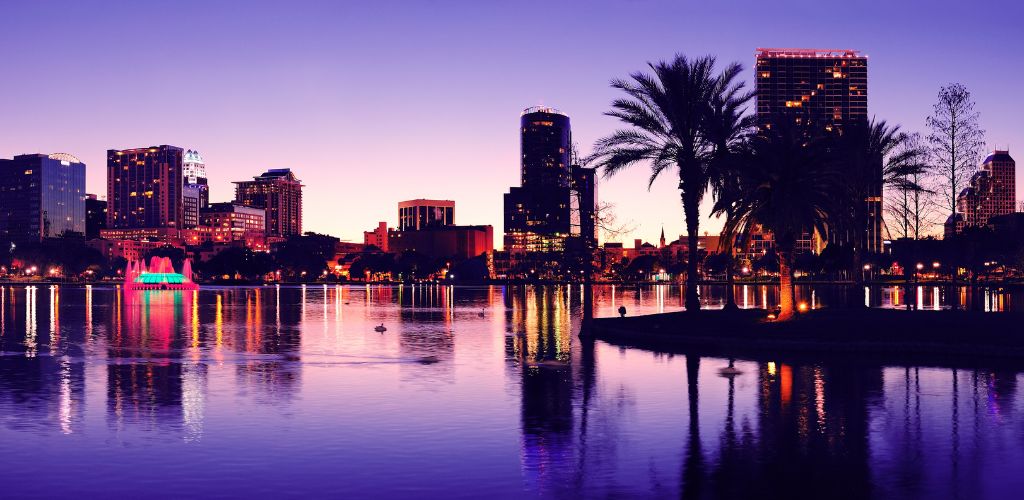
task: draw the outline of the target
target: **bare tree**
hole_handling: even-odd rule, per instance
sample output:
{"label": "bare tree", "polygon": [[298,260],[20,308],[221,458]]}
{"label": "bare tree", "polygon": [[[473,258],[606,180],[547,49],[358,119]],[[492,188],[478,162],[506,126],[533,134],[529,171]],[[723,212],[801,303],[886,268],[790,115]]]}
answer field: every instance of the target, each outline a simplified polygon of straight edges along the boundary
{"label": "bare tree", "polygon": [[928,117],[926,122],[930,132],[927,138],[930,147],[932,172],[937,178],[938,191],[942,198],[942,205],[951,215],[956,213],[956,200],[961,190],[966,187],[971,175],[977,170],[977,162],[984,146],[984,132],[978,124],[979,113],[974,110],[974,103],[969,92],[963,84],[953,83],[940,89],[932,116]]}
{"label": "bare tree", "polygon": [[615,209],[615,204],[610,202],[599,202],[595,212],[596,226],[598,230],[602,235],[605,241],[612,239],[616,239],[622,235],[634,231],[638,226],[631,221],[623,223],[619,223]]}
{"label": "bare tree", "polygon": [[[916,170],[902,176],[895,182],[888,184],[885,209],[887,213],[886,230],[891,238],[907,238],[918,239],[929,232],[939,221],[939,208],[936,202],[935,178],[926,170]],[[903,151],[919,151],[923,149],[923,141],[920,134],[908,134],[906,141],[899,148],[896,154],[903,154]]]}

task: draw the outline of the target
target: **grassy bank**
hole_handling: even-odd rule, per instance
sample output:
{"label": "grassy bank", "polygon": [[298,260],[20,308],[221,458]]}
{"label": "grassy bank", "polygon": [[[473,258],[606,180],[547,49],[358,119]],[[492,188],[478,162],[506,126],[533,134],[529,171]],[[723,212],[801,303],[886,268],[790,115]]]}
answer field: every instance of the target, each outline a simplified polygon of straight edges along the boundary
{"label": "grassy bank", "polygon": [[586,335],[615,344],[633,346],[667,352],[682,352],[696,349],[711,354],[745,356],[772,353],[847,355],[869,356],[881,359],[933,358],[943,363],[965,358],[999,358],[1024,361],[1024,315],[1016,313],[989,313],[966,311],[913,311],[878,309],[822,309],[799,315],[795,320],[783,323],[766,320],[766,312],[760,310],[722,311],[718,310],[702,311],[698,314],[681,312],[622,318],[595,319]]}

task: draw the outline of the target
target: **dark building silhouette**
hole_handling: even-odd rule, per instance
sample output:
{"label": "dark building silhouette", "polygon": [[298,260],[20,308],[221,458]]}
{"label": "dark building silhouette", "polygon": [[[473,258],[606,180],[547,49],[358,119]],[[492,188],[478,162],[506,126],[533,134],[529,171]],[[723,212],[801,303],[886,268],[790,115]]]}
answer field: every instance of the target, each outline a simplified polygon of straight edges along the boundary
{"label": "dark building silhouette", "polygon": [[388,245],[389,251],[399,254],[406,251],[415,251],[431,258],[451,258],[457,260],[469,259],[493,252],[493,228],[489,225],[463,226],[448,225],[450,226],[430,227],[418,230],[392,231],[388,233]]}
{"label": "dark building silhouette", "polygon": [[106,229],[107,215],[107,204],[106,200],[101,200],[94,194],[87,194],[85,201],[85,235],[87,239],[95,239],[100,237],[100,230]]}
{"label": "dark building silhouette", "polygon": [[269,170],[251,181],[235,181],[236,187],[235,201],[245,205],[266,209],[266,236],[271,237],[285,237],[302,234],[302,183],[289,168]]}
{"label": "dark building silhouette", "polygon": [[[791,119],[810,133],[842,134],[844,128],[861,127],[868,125],[867,57],[856,50],[759,48],[756,55],[755,94],[758,126],[763,129],[772,127],[774,120]],[[854,243],[870,252],[880,252],[882,248],[882,165],[877,165],[877,181],[872,185],[867,197],[869,219],[867,228],[851,230],[837,227],[831,228],[829,238],[831,242]],[[796,247],[807,249],[816,247],[810,234],[805,236]]]}
{"label": "dark building silhouette", "polygon": [[504,248],[513,254],[560,252],[565,249],[565,240],[570,232],[570,163],[571,131],[569,116],[551,108],[535,107],[526,109],[521,116],[521,186],[511,188],[504,198],[505,228]]}
{"label": "dark building silhouette", "polygon": [[70,233],[85,234],[85,164],[73,156],[59,153],[50,155],[42,154],[17,155],[12,159],[0,160],[0,238],[16,242],[37,242],[44,238],[61,236]]}
{"label": "dark building silhouette", "polygon": [[570,236],[567,241],[567,248],[580,259],[592,258],[597,248],[596,220],[597,214],[597,183],[595,170],[573,165],[571,169],[571,195],[570,199],[571,215]]}
{"label": "dark building silhouette", "polygon": [[183,149],[175,146],[163,145],[144,148],[120,150],[107,150],[107,226],[111,229],[156,228],[182,229],[184,219],[183,186]]}

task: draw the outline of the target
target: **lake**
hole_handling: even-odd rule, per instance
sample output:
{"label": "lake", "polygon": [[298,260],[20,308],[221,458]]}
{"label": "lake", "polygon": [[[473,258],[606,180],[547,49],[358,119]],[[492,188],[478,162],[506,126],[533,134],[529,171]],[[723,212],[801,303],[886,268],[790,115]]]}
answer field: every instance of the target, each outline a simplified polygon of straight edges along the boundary
{"label": "lake", "polygon": [[[728,359],[655,353],[578,339],[582,291],[579,286],[456,287],[439,285],[206,288],[199,292],[124,292],[109,286],[7,286],[0,289],[0,470],[4,497],[309,497],[529,498],[622,497],[1006,498],[1024,489],[1024,397],[1017,390],[1022,370],[1004,366],[931,367],[907,365],[883,366],[856,359]],[[682,309],[680,286],[596,287],[596,316],[613,316],[623,304],[630,315]],[[1022,310],[1021,295],[995,291],[970,295],[986,310]],[[798,299],[818,307],[838,304],[844,297],[833,287],[802,287]],[[750,308],[775,303],[777,293],[767,286],[737,288],[737,301]],[[881,288],[867,291],[864,298],[875,307],[902,307],[903,291]],[[909,294],[924,309],[946,306],[945,291],[926,286]],[[721,288],[703,290],[709,308],[721,304]],[[730,362],[741,372],[733,377],[719,374]]]}

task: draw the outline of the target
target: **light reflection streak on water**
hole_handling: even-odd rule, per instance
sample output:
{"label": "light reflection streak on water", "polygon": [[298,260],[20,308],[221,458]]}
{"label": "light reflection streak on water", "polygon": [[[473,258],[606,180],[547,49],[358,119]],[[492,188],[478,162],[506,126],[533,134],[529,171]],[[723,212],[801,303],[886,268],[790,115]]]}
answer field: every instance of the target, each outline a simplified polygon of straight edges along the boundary
{"label": "light reflection streak on water", "polygon": [[817,417],[818,430],[824,435],[826,428],[825,399],[825,383],[822,371],[820,367],[814,367],[814,374],[815,402],[815,409]]}
{"label": "light reflection streak on water", "polygon": [[223,313],[223,294],[219,293],[216,296],[215,326],[215,334],[216,346],[219,347],[223,345],[223,324],[224,320]]}
{"label": "light reflection streak on water", "polygon": [[50,294],[49,309],[49,329],[51,352],[56,352],[59,348],[60,339],[59,322],[59,293],[55,284],[49,287]]}
{"label": "light reflection streak on water", "polygon": [[25,289],[26,299],[26,337],[25,341],[26,349],[26,357],[35,357],[37,345],[37,329],[36,306],[36,293],[37,291],[35,286],[30,286]]}
{"label": "light reflection streak on water", "polygon": [[933,310],[937,311],[941,309],[940,304],[940,292],[939,287],[935,286],[937,287],[933,287],[932,302],[933,300]]}
{"label": "light reflection streak on water", "polygon": [[200,324],[199,320],[198,297],[198,292],[190,292],[192,297],[191,304],[191,316],[192,338],[192,345],[193,349],[197,349],[199,346],[199,330]]}
{"label": "light reflection streak on water", "polygon": [[[85,329],[87,337],[86,339],[89,340],[92,338],[93,328],[93,321],[92,317],[93,313],[92,309],[93,295],[92,297],[93,292],[92,285],[86,285],[85,292]],[[0,322],[2,322],[1,318]]]}
{"label": "light reflection streak on water", "polygon": [[72,433],[72,408],[71,365],[68,359],[65,357],[59,361],[59,390],[58,419],[61,431],[65,435]]}
{"label": "light reflection streak on water", "polygon": [[924,297],[924,286],[916,286],[916,310],[923,310],[924,306],[923,307]]}

